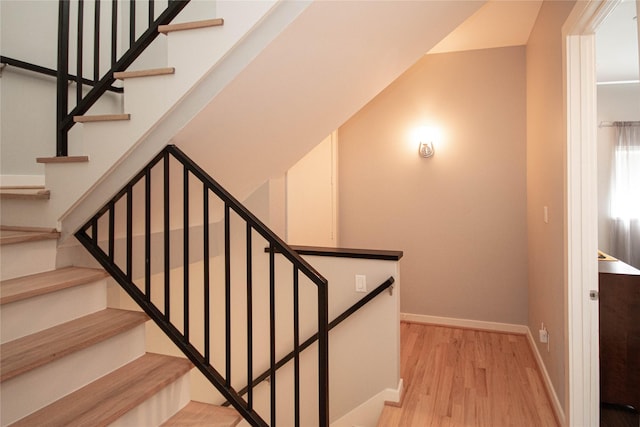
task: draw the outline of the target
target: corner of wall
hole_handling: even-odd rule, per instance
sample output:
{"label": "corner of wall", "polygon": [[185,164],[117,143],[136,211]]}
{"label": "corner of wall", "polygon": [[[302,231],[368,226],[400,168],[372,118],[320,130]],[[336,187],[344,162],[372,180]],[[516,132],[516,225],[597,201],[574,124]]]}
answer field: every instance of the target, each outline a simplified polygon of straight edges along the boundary
{"label": "corner of wall", "polygon": [[538,368],[545,386],[545,390],[552,404],[553,411],[560,426],[566,426],[566,417],[562,405],[554,388],[550,377],[536,344],[529,327],[526,327],[527,331],[526,334],[528,343],[534,356]]}

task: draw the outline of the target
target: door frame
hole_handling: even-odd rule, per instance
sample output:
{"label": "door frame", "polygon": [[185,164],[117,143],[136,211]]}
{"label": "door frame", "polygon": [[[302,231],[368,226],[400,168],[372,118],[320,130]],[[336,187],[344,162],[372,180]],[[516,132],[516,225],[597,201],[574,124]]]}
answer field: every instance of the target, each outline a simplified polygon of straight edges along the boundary
{"label": "door frame", "polygon": [[597,224],[597,136],[595,50],[595,31],[602,22],[621,0],[589,0],[577,2],[563,27],[563,61],[567,142],[566,149],[566,204],[565,208],[566,290],[566,303],[565,314],[567,334],[566,346],[565,395],[566,426],[599,426],[599,329],[598,302],[590,299],[589,292],[598,289],[598,267],[596,254],[598,247]]}

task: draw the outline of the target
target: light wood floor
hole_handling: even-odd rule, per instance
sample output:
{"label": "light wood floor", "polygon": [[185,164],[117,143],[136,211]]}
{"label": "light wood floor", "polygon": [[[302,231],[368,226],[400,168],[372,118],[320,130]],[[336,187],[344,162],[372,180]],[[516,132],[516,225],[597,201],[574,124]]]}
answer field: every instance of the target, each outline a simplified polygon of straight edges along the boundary
{"label": "light wood floor", "polygon": [[498,427],[507,426],[557,427],[557,423],[532,354],[525,336],[402,322],[401,327],[401,376],[404,380],[405,395],[402,407],[385,406],[378,425],[383,427],[474,426]]}

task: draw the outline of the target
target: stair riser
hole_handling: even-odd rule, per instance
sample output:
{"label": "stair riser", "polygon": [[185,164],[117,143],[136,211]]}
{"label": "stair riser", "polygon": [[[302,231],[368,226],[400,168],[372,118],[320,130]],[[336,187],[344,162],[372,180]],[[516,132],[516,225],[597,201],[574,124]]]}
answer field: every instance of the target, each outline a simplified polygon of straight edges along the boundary
{"label": "stair riser", "polygon": [[50,209],[51,199],[47,200],[36,200],[4,199],[0,205],[0,212],[3,225],[28,226],[54,228],[56,227],[56,218],[42,214]]}
{"label": "stair riser", "polygon": [[167,420],[186,405],[190,400],[190,391],[189,372],[160,391],[143,402],[138,406],[110,425],[110,427],[154,426],[158,426]]}
{"label": "stair riser", "polygon": [[[174,74],[132,79],[125,79],[124,84],[127,95],[124,100],[124,111],[131,114],[133,118],[131,131],[135,132],[135,136],[140,136],[163,116],[177,101],[183,93],[177,90],[176,86],[181,86],[176,83],[182,80],[179,75]],[[92,137],[103,138],[103,135],[94,135],[87,130],[85,132],[86,137]],[[154,100],[153,104],[148,102],[150,95]]]}
{"label": "stair riser", "polygon": [[20,243],[0,246],[0,280],[4,280],[51,270],[55,269],[56,249],[57,241],[53,239],[48,240]]}
{"label": "stair riser", "polygon": [[2,399],[0,406],[1,418],[0,426],[5,426],[41,408],[120,367],[144,354],[144,324],[138,327],[83,350],[77,352],[4,382],[0,386],[0,392]]}
{"label": "stair riser", "polygon": [[[0,311],[0,342],[4,343],[60,324],[106,308],[106,279],[83,285],[65,289],[55,292],[3,305]],[[69,303],[82,301],[82,303]]]}

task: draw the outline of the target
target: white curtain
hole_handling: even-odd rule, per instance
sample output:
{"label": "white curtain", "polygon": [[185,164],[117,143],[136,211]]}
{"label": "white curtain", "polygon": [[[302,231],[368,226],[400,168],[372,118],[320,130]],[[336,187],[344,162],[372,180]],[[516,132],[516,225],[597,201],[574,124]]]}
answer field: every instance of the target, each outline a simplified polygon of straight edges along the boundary
{"label": "white curtain", "polygon": [[612,255],[621,260],[640,269],[640,122],[615,122],[616,138],[613,156],[611,198],[612,236]]}

